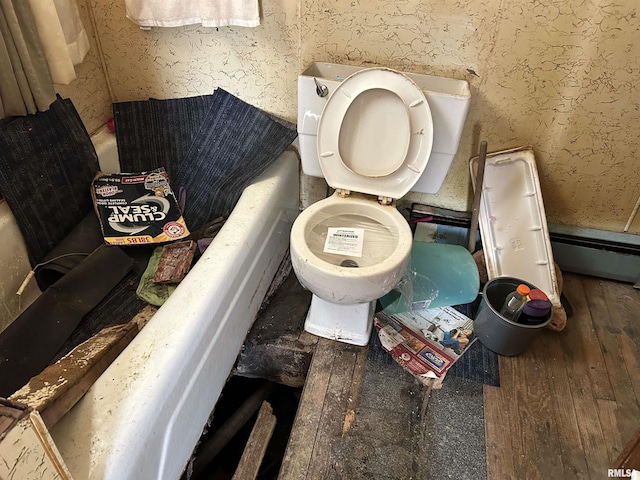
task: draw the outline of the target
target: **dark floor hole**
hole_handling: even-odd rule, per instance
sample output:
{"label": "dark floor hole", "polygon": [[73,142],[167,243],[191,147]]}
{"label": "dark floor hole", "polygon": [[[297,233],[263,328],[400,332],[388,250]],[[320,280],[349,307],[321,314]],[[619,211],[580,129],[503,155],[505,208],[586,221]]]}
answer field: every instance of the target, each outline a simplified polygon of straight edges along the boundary
{"label": "dark floor hole", "polygon": [[201,455],[208,441],[220,437],[221,428],[241,407],[244,402],[257,392],[267,390],[266,401],[270,403],[277,421],[275,428],[264,457],[257,479],[262,480],[277,479],[287,443],[293,424],[301,393],[301,388],[294,388],[260,379],[255,379],[233,376],[226,384],[214,410],[211,424],[206,433],[201,437],[199,445],[194,452],[194,466],[200,464],[195,475],[191,476],[191,480],[223,480],[232,478],[246,445],[257,416],[257,411],[250,416],[246,422],[210,462],[206,467],[202,464],[208,462]]}

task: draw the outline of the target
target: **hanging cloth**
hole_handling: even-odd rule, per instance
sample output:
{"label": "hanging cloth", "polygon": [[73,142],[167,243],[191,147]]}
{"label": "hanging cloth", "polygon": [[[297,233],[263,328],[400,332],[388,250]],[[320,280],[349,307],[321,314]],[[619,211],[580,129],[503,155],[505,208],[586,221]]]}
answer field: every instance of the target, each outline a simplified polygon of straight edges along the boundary
{"label": "hanging cloth", "polygon": [[54,83],[58,84],[67,85],[77,78],[74,66],[82,62],[90,47],[87,34],[81,20],[76,0],[29,0],[38,31],[46,56]]}
{"label": "hanging cloth", "polygon": [[145,27],[159,26],[164,27],[173,27],[194,24],[201,24],[206,27],[234,26],[255,27],[260,24],[258,0],[125,0],[127,18],[139,25]]}
{"label": "hanging cloth", "polygon": [[23,0],[0,0],[0,118],[37,113],[35,111],[46,111],[56,98],[52,80],[33,17],[28,3]]}

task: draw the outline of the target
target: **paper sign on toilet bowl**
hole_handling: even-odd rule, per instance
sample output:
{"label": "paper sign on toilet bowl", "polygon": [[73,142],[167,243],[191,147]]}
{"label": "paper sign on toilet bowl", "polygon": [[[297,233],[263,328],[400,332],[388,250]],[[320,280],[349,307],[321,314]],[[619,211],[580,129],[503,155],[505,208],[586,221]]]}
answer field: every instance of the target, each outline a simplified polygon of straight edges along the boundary
{"label": "paper sign on toilet bowl", "polygon": [[362,256],[364,233],[364,228],[343,228],[329,227],[327,233],[324,249],[324,253],[330,253],[358,257]]}

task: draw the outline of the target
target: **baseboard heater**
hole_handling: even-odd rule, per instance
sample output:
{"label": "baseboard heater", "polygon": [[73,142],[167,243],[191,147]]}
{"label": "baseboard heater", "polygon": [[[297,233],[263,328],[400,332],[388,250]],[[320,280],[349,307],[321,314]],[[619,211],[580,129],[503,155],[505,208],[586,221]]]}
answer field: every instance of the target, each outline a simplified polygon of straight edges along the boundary
{"label": "baseboard heater", "polygon": [[[548,224],[550,238],[554,259],[562,271],[587,275],[636,284],[636,288],[640,288],[640,235],[636,235],[599,230]],[[456,244],[467,246],[467,238],[472,214],[415,203],[410,207],[410,220],[414,228],[423,219],[435,227],[431,229],[434,236],[433,241]]]}

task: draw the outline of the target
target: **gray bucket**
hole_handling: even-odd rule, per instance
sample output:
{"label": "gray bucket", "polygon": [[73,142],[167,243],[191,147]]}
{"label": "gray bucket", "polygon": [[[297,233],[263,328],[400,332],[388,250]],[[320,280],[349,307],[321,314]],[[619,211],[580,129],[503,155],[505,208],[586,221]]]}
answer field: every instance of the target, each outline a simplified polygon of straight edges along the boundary
{"label": "gray bucket", "polygon": [[519,284],[525,284],[532,289],[538,288],[525,281],[511,277],[498,277],[488,282],[483,289],[483,296],[474,323],[474,330],[479,341],[489,349],[496,353],[506,356],[513,356],[518,355],[526,351],[534,337],[545,327],[550,323],[551,313],[538,324],[532,325],[526,325],[513,322],[500,315],[499,312],[508,294],[516,289]]}

